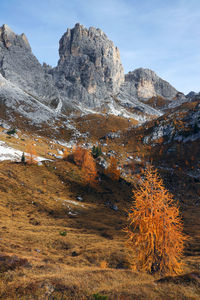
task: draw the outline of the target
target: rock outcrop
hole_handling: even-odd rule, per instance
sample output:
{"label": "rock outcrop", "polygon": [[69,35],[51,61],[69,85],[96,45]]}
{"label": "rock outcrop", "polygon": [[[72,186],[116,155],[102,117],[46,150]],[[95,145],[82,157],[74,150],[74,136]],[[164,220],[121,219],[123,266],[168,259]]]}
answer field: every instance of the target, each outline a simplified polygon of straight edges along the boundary
{"label": "rock outcrop", "polygon": [[175,97],[177,94],[179,92],[166,81],[157,76],[156,73],[149,69],[139,68],[125,75],[125,81],[126,83],[125,88],[131,88],[132,92],[132,93],[137,99],[142,100],[146,100],[152,97],[156,96],[160,96],[167,99],[171,99]]}
{"label": "rock outcrop", "polygon": [[28,93],[24,91],[16,85],[7,80],[0,74],[0,119],[3,119],[7,121],[15,122],[15,117],[19,116],[26,120],[30,120],[31,123],[38,124],[52,120],[57,116],[55,109],[52,109],[39,101]]}
{"label": "rock outcrop", "polygon": [[[18,35],[13,32],[7,25],[0,26],[0,76],[0,90],[1,104],[6,103],[7,107],[11,108],[11,104],[18,103],[23,103],[23,115],[25,115],[25,103],[27,103],[27,111],[33,120],[33,114],[31,114],[32,109],[37,111],[36,106],[44,108],[44,115],[47,108],[48,115],[63,113],[67,115],[77,110],[82,113],[104,112],[135,119],[142,123],[150,116],[159,116],[163,113],[160,111],[164,106],[157,107],[155,102],[153,106],[149,105],[147,100],[152,97],[163,97],[168,105],[176,102],[185,101],[182,96],[177,97],[177,90],[168,83],[160,78],[152,71],[148,69],[138,69],[125,75],[121,63],[119,51],[101,30],[91,27],[88,29],[77,23],[73,29],[67,29],[67,31],[60,40],[59,52],[60,58],[56,67],[52,68],[46,64],[41,65],[32,52],[28,40],[24,34]],[[8,97],[10,97],[10,103]]]}
{"label": "rock outcrop", "polygon": [[5,78],[16,85],[24,91],[47,105],[52,105],[56,106],[59,101],[59,94],[56,87],[54,85],[52,78],[52,76],[44,72],[43,68],[31,51],[31,48],[25,34],[18,35],[13,32],[7,25],[3,25],[0,29],[0,72],[3,76]]}
{"label": "rock outcrop", "polygon": [[49,72],[54,75],[55,82],[63,97],[78,102],[82,102],[86,105],[92,108],[100,107],[105,99],[111,95],[119,91],[120,86],[124,79],[124,74],[122,64],[121,65],[119,50],[114,45],[101,30],[91,27],[87,29],[83,26],[77,23],[73,29],[68,29],[67,31],[62,37],[60,41],[59,53],[60,57],[57,68]]}
{"label": "rock outcrop", "polygon": [[[186,101],[185,96],[179,92],[166,81],[157,76],[156,73],[149,69],[139,68],[125,75],[125,82],[121,85],[120,90],[116,97],[123,107],[136,108],[144,112],[151,114],[154,112],[155,115],[159,115],[159,111],[166,110],[170,105],[175,107]],[[152,107],[153,111],[149,108]]]}

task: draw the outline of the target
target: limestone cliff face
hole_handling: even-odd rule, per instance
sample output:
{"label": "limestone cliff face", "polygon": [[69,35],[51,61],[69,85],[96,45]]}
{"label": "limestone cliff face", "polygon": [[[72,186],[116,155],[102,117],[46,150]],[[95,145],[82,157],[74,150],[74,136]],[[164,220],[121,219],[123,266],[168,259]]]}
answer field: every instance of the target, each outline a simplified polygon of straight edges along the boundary
{"label": "limestone cliff face", "polygon": [[101,30],[93,27],[87,29],[83,26],[77,23],[73,29],[68,29],[66,33],[61,37],[59,51],[60,59],[57,66],[53,71],[53,75],[57,86],[63,95],[71,99],[85,102],[88,106],[101,106],[101,100],[118,91],[122,82],[124,81],[124,74],[122,64],[121,64],[119,51]]}
{"label": "limestone cliff face", "polygon": [[35,97],[40,100],[44,103],[50,105],[52,101],[58,101],[58,92],[56,88],[53,83],[52,76],[45,73],[41,65],[33,54],[25,34],[18,35],[13,32],[7,25],[3,25],[0,29],[0,72],[6,79],[15,84],[24,91]]}
{"label": "limestone cliff face", "polygon": [[[28,40],[24,34],[18,35],[13,32],[7,25],[0,26],[0,73],[3,77],[0,81],[0,91],[1,103],[11,104],[23,102],[23,114],[25,114],[25,109],[24,103],[30,106],[29,115],[32,107],[36,108],[38,102],[41,110],[41,104],[46,107],[48,112],[58,115],[60,112],[67,115],[77,110],[83,113],[87,113],[103,111],[114,114],[138,119],[136,113],[139,111],[144,114],[157,116],[163,114],[156,106],[150,107],[145,101],[154,96],[160,96],[168,100],[167,105],[173,99],[176,99],[177,91],[167,82],[158,77],[154,72],[148,69],[137,69],[124,76],[123,68],[121,63],[119,51],[101,30],[91,27],[88,29],[77,23],[75,27],[66,31],[60,40],[59,51],[60,58],[56,67],[52,68],[45,64],[41,65],[32,52]],[[185,101],[182,96],[181,101]],[[9,98],[14,100],[9,102]],[[173,100],[173,105],[177,101]]]}
{"label": "limestone cliff face", "polygon": [[171,99],[175,97],[177,94],[179,92],[166,81],[157,76],[156,73],[149,69],[146,69],[140,68],[133,71],[134,72],[129,72],[125,77],[125,81],[130,84],[131,84],[135,87],[136,93],[137,98],[143,100],[148,99],[154,96],[160,96],[164,98]]}
{"label": "limestone cliff face", "polygon": [[[120,90],[116,97],[123,107],[136,108],[145,113],[157,115],[161,114],[170,107],[175,107],[188,100],[186,98],[182,93],[179,92],[166,81],[157,76],[156,73],[149,69],[139,68],[125,75],[125,82],[121,85]],[[153,112],[150,108],[150,105],[154,110]],[[162,98],[162,103],[160,102]]]}
{"label": "limestone cliff face", "polygon": [[9,26],[5,24],[1,27],[0,28],[0,45],[4,47],[4,46],[8,49],[13,46],[17,46],[21,48],[25,47],[26,48],[30,50],[30,46],[26,37],[24,33],[19,36],[14,33],[9,27]]}

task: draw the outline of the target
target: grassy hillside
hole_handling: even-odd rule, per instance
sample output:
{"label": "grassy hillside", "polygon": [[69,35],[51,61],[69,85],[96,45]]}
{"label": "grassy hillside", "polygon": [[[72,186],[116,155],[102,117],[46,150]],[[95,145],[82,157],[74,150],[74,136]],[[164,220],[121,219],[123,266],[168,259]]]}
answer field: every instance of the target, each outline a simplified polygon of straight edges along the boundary
{"label": "grassy hillside", "polygon": [[[159,282],[159,277],[131,271],[129,262],[130,252],[125,246],[126,237],[122,229],[126,223],[126,211],[130,206],[132,186],[121,178],[119,182],[114,182],[103,175],[99,169],[101,180],[96,188],[88,188],[83,181],[84,175],[80,169],[71,162],[61,161],[47,162],[42,166],[32,165],[23,165],[19,163],[0,162],[0,250],[0,273],[1,277],[0,294],[0,299],[99,299],[100,295],[105,295],[110,299],[198,299],[200,292],[199,273],[188,276],[186,281],[182,276],[179,280],[169,279]],[[199,254],[200,248],[198,243],[199,237],[199,207],[188,206],[183,212],[185,225],[185,230],[192,238],[186,250],[184,273],[198,272],[200,265]],[[118,210],[113,209],[114,204],[118,206]],[[77,197],[82,197],[82,201],[77,200]]]}
{"label": "grassy hillside", "polygon": [[[25,165],[8,161],[0,162],[0,299],[102,299],[103,295],[109,299],[200,299],[200,217],[199,146],[199,138],[181,141],[174,138],[178,136],[184,138],[197,137],[199,102],[185,103],[176,110],[168,111],[166,115],[137,127],[134,121],[113,116],[91,115],[74,118],[71,124],[84,136],[76,137],[75,141],[102,144],[103,157],[107,160],[110,154],[115,154],[121,168],[121,177],[119,181],[113,181],[103,174],[103,169],[98,167],[100,181],[95,188],[88,188],[84,182],[84,172],[72,162],[54,158],[65,147],[54,140],[56,136],[64,142],[69,141],[74,133],[57,124],[58,128],[57,134],[49,126],[37,129],[19,124],[18,138],[8,135],[0,127],[0,139],[10,146],[25,152],[29,142],[36,144],[37,155],[50,159],[41,165]],[[132,191],[135,187],[132,181],[144,166],[146,161],[151,161],[158,170],[166,187],[179,202],[184,224],[184,231],[190,238],[186,245],[184,258],[185,266],[182,276],[169,278],[132,271],[130,263],[131,253],[125,246],[126,236],[122,229],[126,226],[127,212],[132,202]],[[152,140],[153,133],[164,127],[174,127],[173,134]],[[196,116],[197,123],[192,124],[193,116]],[[144,142],[144,138],[150,136],[149,142]],[[107,133],[118,133],[113,137]]]}

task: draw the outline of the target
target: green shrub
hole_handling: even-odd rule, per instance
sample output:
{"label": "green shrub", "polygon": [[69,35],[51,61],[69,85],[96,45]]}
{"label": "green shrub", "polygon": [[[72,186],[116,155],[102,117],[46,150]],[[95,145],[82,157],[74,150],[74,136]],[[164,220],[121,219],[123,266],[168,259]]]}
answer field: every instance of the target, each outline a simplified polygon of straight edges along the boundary
{"label": "green shrub", "polygon": [[92,150],[92,154],[94,158],[96,158],[100,156],[101,154],[102,156],[102,151],[100,146],[93,146]]}
{"label": "green shrub", "polygon": [[21,162],[24,163],[26,162],[24,151],[21,158]]}
{"label": "green shrub", "polygon": [[101,295],[98,293],[94,294],[93,293],[93,298],[96,300],[107,300],[108,298],[108,296],[102,295]]}
{"label": "green shrub", "polygon": [[65,231],[60,231],[60,235],[62,236],[66,236],[67,232]]}
{"label": "green shrub", "polygon": [[8,135],[12,135],[17,133],[17,132],[16,128],[14,128],[8,131],[7,132]]}

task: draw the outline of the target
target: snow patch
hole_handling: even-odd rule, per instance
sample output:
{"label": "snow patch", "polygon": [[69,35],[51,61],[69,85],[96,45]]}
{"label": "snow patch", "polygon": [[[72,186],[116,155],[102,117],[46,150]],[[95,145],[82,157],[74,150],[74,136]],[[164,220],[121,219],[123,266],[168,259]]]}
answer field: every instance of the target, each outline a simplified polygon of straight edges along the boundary
{"label": "snow patch", "polygon": [[[13,148],[9,146],[4,142],[0,141],[0,161],[6,160],[17,161],[21,161],[21,159],[23,152],[19,150]],[[37,157],[37,160],[40,161],[48,160],[47,158],[41,157]],[[29,154],[25,153],[25,156]]]}

